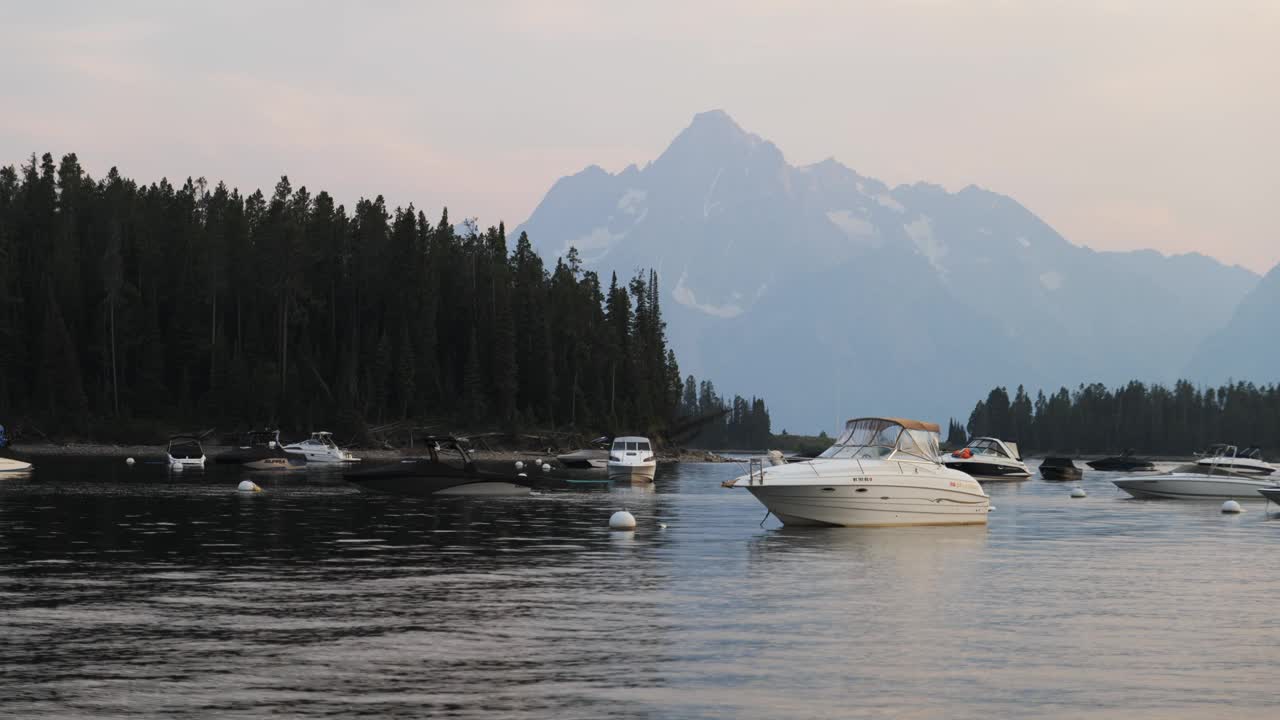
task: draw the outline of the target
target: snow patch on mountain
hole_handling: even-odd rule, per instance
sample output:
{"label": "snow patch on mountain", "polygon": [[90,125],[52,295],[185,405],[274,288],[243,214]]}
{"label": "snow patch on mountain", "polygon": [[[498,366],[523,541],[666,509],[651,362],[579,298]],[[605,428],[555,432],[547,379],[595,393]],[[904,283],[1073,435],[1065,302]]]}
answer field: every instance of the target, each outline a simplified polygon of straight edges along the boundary
{"label": "snow patch on mountain", "polygon": [[897,212],[901,213],[905,211],[904,206],[891,196],[884,193],[882,193],[875,196],[876,202],[882,206]]}
{"label": "snow patch on mountain", "polygon": [[[686,286],[687,272],[683,272],[680,277],[676,287],[672,292],[673,299],[681,305],[698,310],[710,316],[722,318],[733,318],[741,315],[744,311],[740,305],[732,302],[719,305],[698,302],[695,292]],[[741,293],[735,293],[739,298]]]}
{"label": "snow patch on mountain", "polygon": [[628,215],[635,215],[639,212],[643,212],[645,202],[647,198],[647,190],[630,188],[622,196],[617,203],[617,209]]}
{"label": "snow patch on mountain", "polygon": [[947,246],[934,235],[931,219],[925,216],[921,216],[910,223],[904,224],[903,228],[919,253],[924,256],[939,273],[945,274],[947,268],[941,263],[947,252]]}
{"label": "snow patch on mountain", "polygon": [[846,235],[850,240],[864,242],[869,239],[874,239],[878,237],[878,230],[871,222],[859,217],[855,217],[850,210],[833,210],[825,213],[826,218]]}
{"label": "snow patch on mountain", "polygon": [[562,256],[566,255],[570,248],[576,248],[580,254],[584,262],[589,263],[598,262],[607,256],[609,251],[616,243],[624,238],[627,233],[611,233],[607,227],[597,226],[589,233],[566,242],[558,254]]}

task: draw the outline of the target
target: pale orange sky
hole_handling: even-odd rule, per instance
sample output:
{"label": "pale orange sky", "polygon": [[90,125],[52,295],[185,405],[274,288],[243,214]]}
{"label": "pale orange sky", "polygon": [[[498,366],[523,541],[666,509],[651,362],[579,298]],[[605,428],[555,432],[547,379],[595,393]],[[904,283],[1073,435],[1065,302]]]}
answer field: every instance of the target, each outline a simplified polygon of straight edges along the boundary
{"label": "pale orange sky", "polygon": [[32,152],[75,152],[96,177],[113,165],[141,180],[205,175],[243,188],[270,187],[282,172],[313,190],[327,189],[349,205],[362,195],[384,194],[393,205],[413,202],[433,216],[447,203],[453,217],[478,216],[482,224],[522,222],[556,179],[595,162],[612,171],[653,159],[696,112],[722,107],[747,129],[775,142],[796,165],[831,158],[892,184],[925,180],[956,190],[970,183],[1011,195],[1077,243],[1101,249],[1155,248],[1167,253],[1198,251],[1263,272],[1280,261],[1280,236],[1271,217],[1280,182],[1280,2],[695,2],[547,2],[389,3],[234,3],[199,8],[158,3],[35,3],[6,10],[0,36],[8,61],[0,65],[0,163],[20,163]]}

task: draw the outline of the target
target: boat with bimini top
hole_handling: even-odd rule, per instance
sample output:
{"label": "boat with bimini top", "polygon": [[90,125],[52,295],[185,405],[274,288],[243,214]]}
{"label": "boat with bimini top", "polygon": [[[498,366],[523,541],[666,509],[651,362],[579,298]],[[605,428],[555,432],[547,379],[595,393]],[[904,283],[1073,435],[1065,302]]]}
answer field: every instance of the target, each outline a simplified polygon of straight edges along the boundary
{"label": "boat with bimini top", "polygon": [[217,456],[215,462],[219,464],[238,464],[250,470],[264,470],[291,471],[306,470],[306,457],[286,452],[279,441],[279,430],[265,430],[251,431],[242,436],[238,446],[227,452]]}
{"label": "boat with bimini top", "polygon": [[723,485],[748,490],[774,515],[786,525],[867,527],[927,525],[986,524],[990,505],[988,496],[978,482],[965,473],[946,467],[940,460],[937,424],[893,417],[868,417],[849,420],[838,441],[816,458],[804,461],[776,464],[760,459],[751,460],[747,473]]}
{"label": "boat with bimini top", "polygon": [[309,463],[325,464],[330,463],[345,463],[360,462],[360,458],[354,456],[351,452],[341,449],[332,438],[332,433],[325,431],[315,432],[306,440],[284,446],[284,452],[303,457]]}

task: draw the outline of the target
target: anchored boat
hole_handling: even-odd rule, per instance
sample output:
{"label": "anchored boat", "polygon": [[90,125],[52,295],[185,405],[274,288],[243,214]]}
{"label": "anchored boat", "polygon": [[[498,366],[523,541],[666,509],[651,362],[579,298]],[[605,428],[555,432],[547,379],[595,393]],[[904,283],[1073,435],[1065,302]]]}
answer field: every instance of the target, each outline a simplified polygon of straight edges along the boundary
{"label": "anchored boat", "polygon": [[636,436],[623,436],[615,439],[609,451],[607,467],[608,476],[612,480],[653,481],[656,473],[656,462],[651,442],[648,438]]}
{"label": "anchored boat", "polygon": [[887,526],[985,524],[990,507],[989,498],[979,483],[967,474],[944,465],[939,458],[938,425],[901,418],[871,417],[850,420],[836,443],[815,459],[776,465],[757,458],[751,461],[748,473],[724,484],[729,487],[745,488],[786,525],[869,527]]}
{"label": "anchored boat", "polygon": [[170,437],[166,452],[168,462],[171,468],[178,470],[189,468],[204,468],[206,457],[199,438],[193,435],[176,435]]}
{"label": "anchored boat", "polygon": [[1074,465],[1072,458],[1060,457],[1046,457],[1039,467],[1039,471],[1044,480],[1058,481],[1080,480],[1083,475],[1082,469]]}
{"label": "anchored boat", "polygon": [[216,457],[215,462],[219,464],[238,464],[248,469],[256,470],[298,471],[306,468],[306,457],[287,453],[279,442],[279,431],[264,430],[258,431],[251,431],[243,436],[237,447]]}
{"label": "anchored boat", "polygon": [[1016,444],[991,437],[978,437],[973,439],[963,448],[943,457],[943,463],[949,468],[960,471],[984,481],[1024,480],[1030,477],[1030,471],[1021,460]]}
{"label": "anchored boat", "polygon": [[478,469],[473,457],[464,440],[451,436],[433,436],[425,438],[428,455],[346,472],[343,478],[364,490],[417,497],[461,495],[525,495],[531,491],[532,483],[524,472],[500,473]]}
{"label": "anchored boat", "polygon": [[283,446],[286,453],[303,457],[309,463],[343,463],[360,462],[360,458],[354,456],[351,452],[341,449],[332,438],[332,433],[325,431],[313,432],[309,439]]}

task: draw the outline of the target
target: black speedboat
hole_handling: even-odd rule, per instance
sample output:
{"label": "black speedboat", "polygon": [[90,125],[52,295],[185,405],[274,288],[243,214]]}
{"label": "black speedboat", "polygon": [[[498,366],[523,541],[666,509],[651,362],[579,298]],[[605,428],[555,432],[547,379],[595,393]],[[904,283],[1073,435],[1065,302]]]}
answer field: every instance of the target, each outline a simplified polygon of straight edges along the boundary
{"label": "black speedboat", "polygon": [[465,441],[451,436],[433,436],[425,438],[428,456],[354,470],[344,473],[345,479],[365,490],[417,497],[464,495],[521,495],[529,493],[533,484],[524,472],[514,470],[509,473],[478,469]]}
{"label": "black speedboat", "polygon": [[279,440],[279,431],[263,430],[259,431],[251,431],[243,435],[237,447],[216,457],[215,462],[219,464],[237,464],[251,470],[306,470],[306,460],[304,456],[286,452]]}
{"label": "black speedboat", "polygon": [[1059,457],[1046,457],[1039,467],[1039,471],[1044,480],[1062,481],[1078,480],[1082,478],[1083,470],[1076,466],[1071,458]]}
{"label": "black speedboat", "polygon": [[1132,449],[1127,449],[1119,456],[1109,457],[1085,463],[1092,469],[1102,471],[1135,472],[1152,471],[1156,469],[1151,461],[1134,456]]}
{"label": "black speedboat", "polygon": [[1258,489],[1259,493],[1270,502],[1280,504],[1280,486],[1272,488],[1262,488]]}

